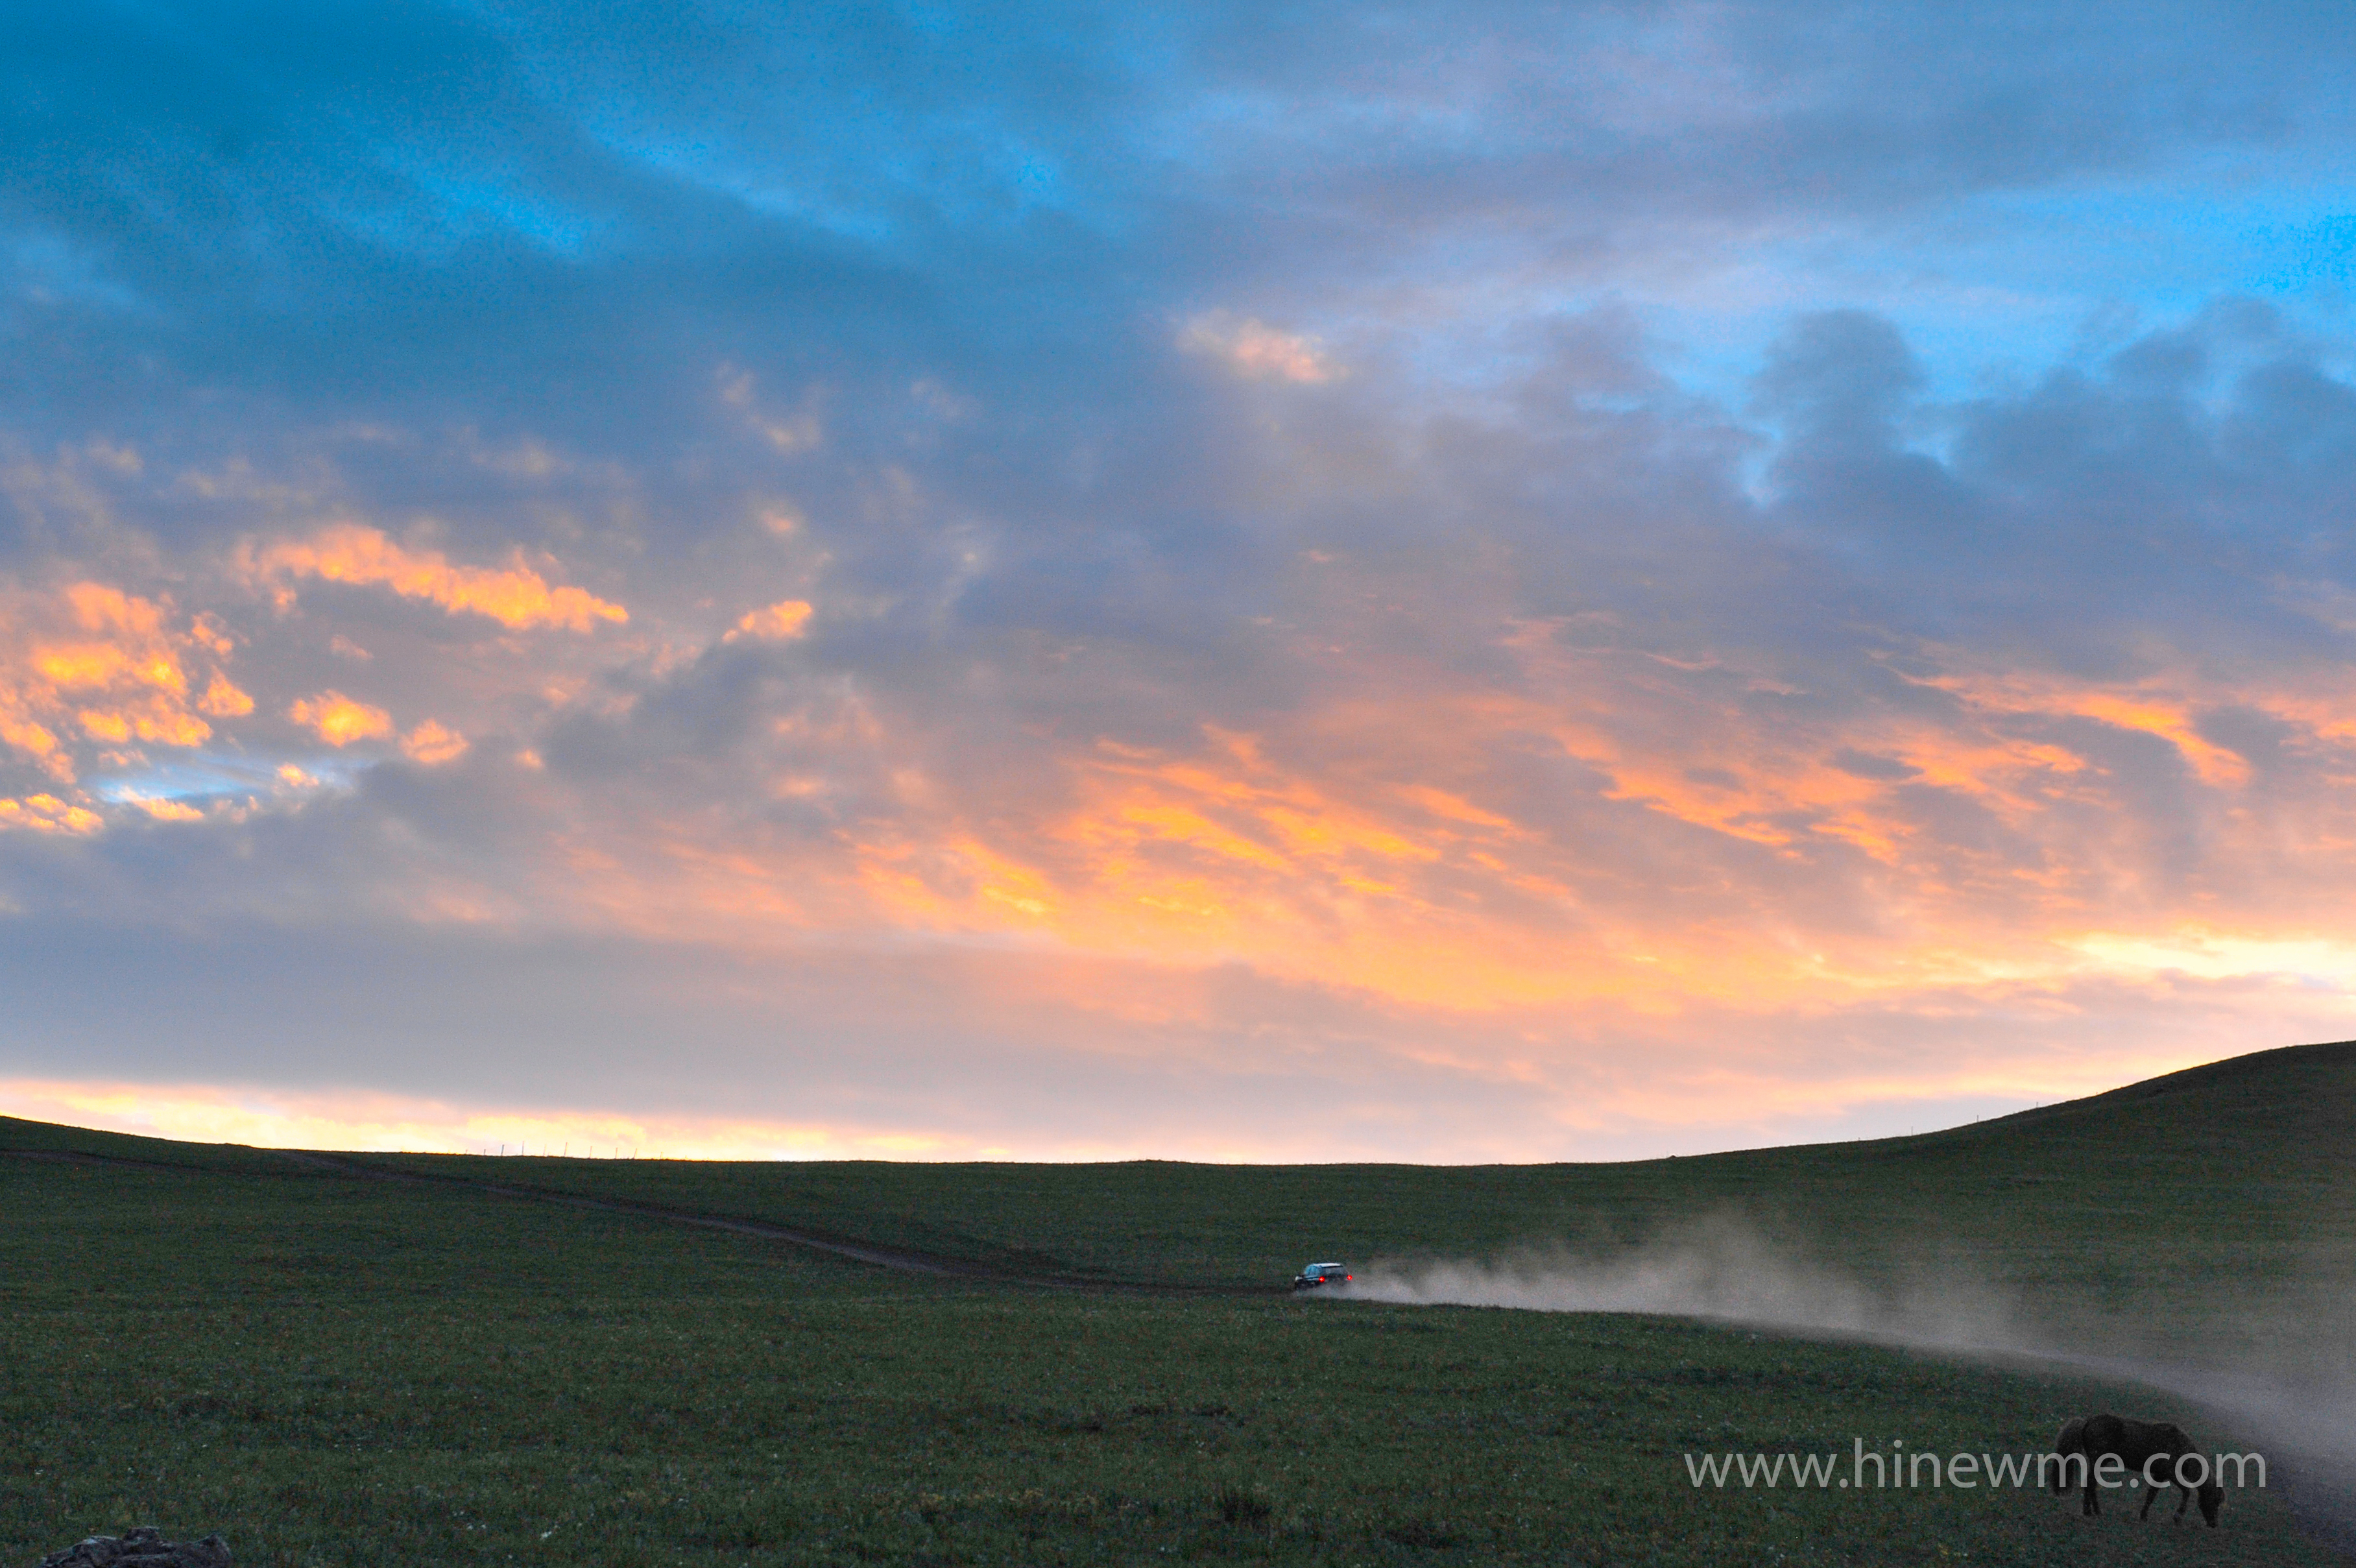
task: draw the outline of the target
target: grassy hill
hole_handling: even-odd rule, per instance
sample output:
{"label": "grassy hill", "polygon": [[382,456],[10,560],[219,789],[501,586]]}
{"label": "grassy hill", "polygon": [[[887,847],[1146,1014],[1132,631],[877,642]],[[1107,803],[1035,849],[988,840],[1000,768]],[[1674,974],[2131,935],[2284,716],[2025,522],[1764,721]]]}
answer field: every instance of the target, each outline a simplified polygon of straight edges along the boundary
{"label": "grassy hill", "polygon": [[1874,1285],[1962,1275],[2063,1337],[2133,1316],[2147,1342],[2180,1344],[2188,1335],[2224,1356],[2316,1326],[2315,1307],[2356,1272],[2356,1042],[2292,1047],[2233,1058],[2081,1100],[1922,1136],[1617,1164],[1508,1166],[904,1164],[839,1162],[762,1164],[417,1156],[372,1158],[386,1168],[480,1177],[577,1194],[635,1199],[775,1221],[1043,1274],[1237,1287],[1279,1284],[1313,1255],[1362,1262],[1550,1254],[1595,1259],[1707,1220],[1734,1217],[1794,1259],[1827,1263]]}
{"label": "grassy hill", "polygon": [[[2157,1414],[2169,1401],[2065,1375],[2001,1370],[1870,1346],[1822,1345],[1652,1317],[1296,1301],[1280,1294],[1112,1296],[894,1274],[745,1238],[496,1198],[463,1185],[350,1180],[278,1155],[0,1121],[0,1148],[140,1162],[100,1166],[0,1156],[0,1565],[134,1521],[230,1535],[241,1563],[1318,1562],[2304,1563],[2336,1560],[2296,1533],[2278,1492],[2234,1494],[2220,1532],[2136,1523],[2128,1493],[2099,1521],[2037,1493],[1697,1490],[1681,1456],[1732,1450],[1848,1451],[1853,1441],[1974,1453],[2042,1447],[2062,1416],[2103,1405]],[[1927,1137],[1598,1167],[748,1165],[408,1157],[381,1165],[731,1212],[1039,1272],[1267,1286],[1311,1254],[1472,1257],[1539,1246],[1594,1256],[1728,1210],[1834,1264],[1880,1279],[1958,1254],[2037,1299],[2136,1309],[2224,1344],[2332,1276],[2349,1208],[2352,1047],[2314,1047],[2236,1059],[2084,1101]]]}

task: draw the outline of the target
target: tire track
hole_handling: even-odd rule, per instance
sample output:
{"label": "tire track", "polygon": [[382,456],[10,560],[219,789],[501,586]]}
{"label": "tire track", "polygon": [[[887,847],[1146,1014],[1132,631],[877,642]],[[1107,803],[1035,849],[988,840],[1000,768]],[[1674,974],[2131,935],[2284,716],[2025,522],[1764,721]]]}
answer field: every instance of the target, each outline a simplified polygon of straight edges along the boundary
{"label": "tire track", "polygon": [[[473,1177],[391,1170],[316,1152],[274,1149],[252,1151],[324,1175],[420,1187],[458,1188],[497,1197],[704,1229],[781,1243],[872,1266],[944,1280],[1093,1294],[1154,1296],[1243,1297],[1283,1293],[1282,1287],[1217,1286],[1170,1282],[1120,1282],[1066,1275],[1031,1273],[960,1258],[878,1244],[766,1221],[630,1199],[601,1198]],[[63,1150],[4,1149],[0,1155],[35,1162],[124,1169],[184,1176],[260,1175],[254,1171],[226,1171],[211,1166],[162,1163]]]}
{"label": "tire track", "polygon": [[0,1155],[35,1162],[102,1166],[183,1175],[208,1175],[223,1174],[206,1167],[177,1165],[87,1154],[76,1151],[53,1150],[0,1149]]}
{"label": "tire track", "polygon": [[1235,1296],[1270,1294],[1274,1291],[1175,1283],[1113,1282],[1066,1275],[1025,1273],[969,1260],[846,1239],[775,1223],[635,1200],[594,1197],[466,1176],[388,1170],[328,1155],[277,1149],[270,1152],[293,1163],[327,1173],[369,1180],[461,1188],[499,1197],[689,1226],[780,1242],[876,1267],[944,1279],[1096,1294],[1155,1295]]}

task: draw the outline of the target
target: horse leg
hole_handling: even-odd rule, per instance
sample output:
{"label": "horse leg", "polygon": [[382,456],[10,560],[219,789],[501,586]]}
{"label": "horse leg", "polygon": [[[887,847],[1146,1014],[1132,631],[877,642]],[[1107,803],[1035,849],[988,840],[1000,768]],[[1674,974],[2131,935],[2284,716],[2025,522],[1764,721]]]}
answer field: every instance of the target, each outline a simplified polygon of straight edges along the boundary
{"label": "horse leg", "polygon": [[2146,1487],[2146,1494],[2138,1516],[2139,1520],[2147,1519],[2153,1504],[2163,1488],[2157,1486],[2150,1486]]}
{"label": "horse leg", "polygon": [[2090,1479],[2084,1487],[2082,1504],[2082,1516],[2099,1516],[2101,1510],[2099,1499],[2094,1483]]}

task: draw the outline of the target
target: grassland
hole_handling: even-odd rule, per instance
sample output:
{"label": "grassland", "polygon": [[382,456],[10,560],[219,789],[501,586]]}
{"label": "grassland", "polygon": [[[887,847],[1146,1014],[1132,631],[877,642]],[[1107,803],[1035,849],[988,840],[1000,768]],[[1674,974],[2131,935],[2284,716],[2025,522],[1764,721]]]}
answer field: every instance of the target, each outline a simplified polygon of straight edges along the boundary
{"label": "grassland", "polygon": [[[2235,1493],[2222,1531],[2172,1530],[2020,1491],[1696,1491],[1679,1455],[1703,1450],[1847,1451],[1854,1439],[1972,1453],[2041,1447],[2062,1414],[2106,1403],[2158,1411],[2156,1397],[1870,1347],[1820,1345],[1652,1318],[1296,1301],[1279,1294],[1104,1294],[904,1276],[743,1238],[495,1198],[464,1187],[340,1179],[264,1152],[205,1148],[0,1121],[0,1148],[75,1150],[161,1168],[0,1160],[0,1565],[133,1521],[230,1535],[242,1564],[1104,1563],[1183,1560],[1325,1563],[2303,1563],[2338,1561],[2295,1532],[2278,1494]],[[1726,1202],[1841,1229],[1910,1219],[1885,1252],[1971,1239],[2010,1266],[2130,1291],[2146,1274],[2137,1246],[2200,1231],[2254,1268],[2283,1268],[2317,1215],[2343,1201],[2349,1052],[2231,1063],[2201,1078],[1925,1139],[1624,1166],[1470,1171],[1114,1167],[677,1166],[657,1162],[430,1161],[421,1167],[727,1210],[1044,1272],[1265,1284],[1313,1251],[1509,1248],[1554,1231],[1600,1244]],[[1905,1197],[1948,1194],[1928,1225]]]}
{"label": "grassland", "polygon": [[1245,1288],[1279,1283],[1312,1255],[1360,1261],[1494,1256],[1536,1248],[1602,1255],[1713,1215],[1736,1214],[1796,1255],[1830,1259],[1867,1281],[1960,1267],[1990,1288],[2077,1323],[2137,1318],[2157,1340],[2195,1338],[2224,1354],[2311,1317],[2314,1294],[2356,1274],[2356,1044],[2250,1055],[2088,1099],[1919,1137],[1612,1165],[1453,1167],[1381,1165],[1219,1166],[1153,1162],[1088,1165],[718,1163],[422,1156],[377,1159],[378,1165],[771,1220],[1037,1274]]}

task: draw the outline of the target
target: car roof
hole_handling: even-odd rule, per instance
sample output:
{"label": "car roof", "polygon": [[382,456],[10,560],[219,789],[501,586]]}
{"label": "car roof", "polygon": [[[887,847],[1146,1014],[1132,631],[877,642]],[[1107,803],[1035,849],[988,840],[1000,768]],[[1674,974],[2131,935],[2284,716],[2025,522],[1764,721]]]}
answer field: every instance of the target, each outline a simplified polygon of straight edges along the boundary
{"label": "car roof", "polygon": [[1314,1262],[1308,1265],[1308,1270],[1338,1270],[1346,1268],[1346,1264],[1337,1262]]}

